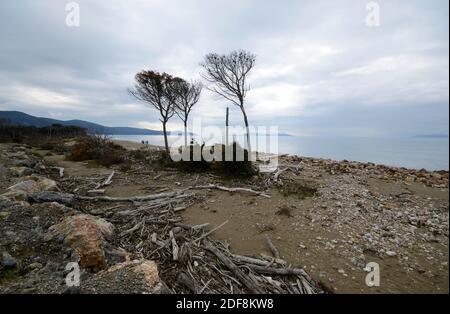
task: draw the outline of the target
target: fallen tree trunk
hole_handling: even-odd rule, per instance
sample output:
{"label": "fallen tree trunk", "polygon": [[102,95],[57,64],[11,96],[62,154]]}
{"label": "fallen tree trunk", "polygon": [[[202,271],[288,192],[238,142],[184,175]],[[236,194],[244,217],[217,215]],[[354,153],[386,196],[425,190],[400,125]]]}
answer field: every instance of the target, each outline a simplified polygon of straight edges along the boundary
{"label": "fallen tree trunk", "polygon": [[311,282],[311,278],[309,276],[303,269],[295,268],[278,268],[261,266],[257,265],[247,264],[246,266],[259,273],[267,274],[272,275],[289,276],[293,275],[300,276],[304,278],[309,282]]}
{"label": "fallen tree trunk", "polygon": [[255,258],[251,257],[233,254],[232,258],[238,262],[254,264],[255,265],[263,266],[267,267],[272,265],[275,263],[283,266],[286,265],[286,261],[279,259],[273,259],[273,261],[268,261]]}
{"label": "fallen tree trunk", "polygon": [[191,189],[216,189],[233,193],[234,192],[245,192],[258,195],[258,196],[262,196],[270,199],[270,195],[266,194],[263,192],[257,191],[247,188],[238,188],[240,187],[230,188],[213,184],[207,184],[209,185],[197,186],[193,186],[188,188]]}
{"label": "fallen tree trunk", "polygon": [[185,191],[181,190],[179,191],[163,193],[148,195],[141,196],[123,197],[96,196],[76,196],[76,198],[81,200],[98,201],[121,202],[134,202],[154,200],[158,199],[169,198],[179,196]]}

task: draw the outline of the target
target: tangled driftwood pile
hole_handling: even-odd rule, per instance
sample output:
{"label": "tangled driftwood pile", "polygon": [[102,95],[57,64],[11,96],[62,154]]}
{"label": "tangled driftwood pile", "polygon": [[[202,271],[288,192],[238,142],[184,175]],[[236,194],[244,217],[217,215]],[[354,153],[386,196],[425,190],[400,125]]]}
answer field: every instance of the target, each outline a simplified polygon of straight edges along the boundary
{"label": "tangled driftwood pile", "polygon": [[311,280],[307,274],[301,269],[293,268],[280,258],[278,252],[273,258],[262,254],[258,256],[243,256],[232,254],[227,244],[212,239],[208,236],[227,222],[207,231],[208,224],[193,226],[183,224],[178,213],[186,208],[199,197],[186,189],[180,191],[150,195],[134,198],[114,198],[102,196],[94,197],[76,197],[81,202],[127,202],[125,206],[118,205],[103,211],[96,211],[99,216],[104,216],[118,228],[119,232],[116,245],[135,255],[134,257],[157,261],[160,269],[160,275],[172,293],[297,293],[297,294],[322,292],[319,286]]}

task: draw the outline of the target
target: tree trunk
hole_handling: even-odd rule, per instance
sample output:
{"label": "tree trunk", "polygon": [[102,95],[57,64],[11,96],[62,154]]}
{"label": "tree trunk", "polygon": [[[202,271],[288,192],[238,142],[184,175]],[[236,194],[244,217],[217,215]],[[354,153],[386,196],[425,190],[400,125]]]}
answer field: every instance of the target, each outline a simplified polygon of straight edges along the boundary
{"label": "tree trunk", "polygon": [[226,137],[225,142],[227,147],[229,144],[229,107],[227,107],[226,110]]}
{"label": "tree trunk", "polygon": [[185,121],[184,124],[184,138],[185,146],[188,146],[187,135],[187,121]]}
{"label": "tree trunk", "polygon": [[168,155],[170,153],[168,143],[167,133],[166,129],[166,125],[167,121],[164,121],[163,124],[164,141],[165,143],[165,149]]}
{"label": "tree trunk", "polygon": [[249,126],[247,116],[243,105],[240,106],[240,107],[244,117],[244,122],[246,129],[246,136],[247,148],[246,146],[250,156],[251,151],[250,134],[249,130]]}

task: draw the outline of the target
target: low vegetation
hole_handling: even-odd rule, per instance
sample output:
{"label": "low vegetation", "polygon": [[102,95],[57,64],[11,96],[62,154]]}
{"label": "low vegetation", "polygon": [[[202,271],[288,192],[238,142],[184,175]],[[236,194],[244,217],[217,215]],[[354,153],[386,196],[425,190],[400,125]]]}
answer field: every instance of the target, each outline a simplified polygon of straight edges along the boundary
{"label": "low vegetation", "polygon": [[[206,148],[204,145],[194,144],[189,145],[184,157],[189,157],[188,160],[184,160],[174,163],[178,169],[190,172],[199,172],[210,171],[224,176],[241,177],[241,178],[253,176],[258,172],[250,160],[248,150],[242,148],[239,144],[234,142],[234,143],[228,146],[221,144]],[[215,158],[211,161],[206,161],[201,153],[199,157],[201,159],[196,161],[194,159],[194,151],[202,152],[205,149],[209,149],[209,154],[214,155],[215,150],[220,150],[220,158]],[[227,156],[226,152],[232,152],[232,156]],[[181,153],[183,148],[181,146],[178,151]]]}
{"label": "low vegetation", "polygon": [[[37,146],[45,144],[48,145],[55,145],[59,143],[61,138],[70,138],[82,136],[86,136],[86,130],[77,126],[64,126],[57,124],[44,127],[38,127],[26,125],[16,125],[10,124],[6,121],[2,120],[0,123],[0,142],[7,143],[7,142],[22,143]],[[49,148],[53,150],[53,147]]]}
{"label": "low vegetation", "polygon": [[304,199],[308,197],[312,197],[316,195],[317,191],[317,188],[311,186],[307,182],[291,180],[284,180],[282,185],[279,185],[278,188],[281,194],[286,197],[292,195],[296,196],[300,199]]}
{"label": "low vegetation", "polygon": [[71,150],[66,156],[66,160],[73,161],[85,161],[92,160],[102,166],[109,167],[115,164],[122,164],[125,160],[125,154],[126,150],[121,146],[116,144],[107,137],[106,136],[93,135],[82,138],[78,143],[73,146]]}

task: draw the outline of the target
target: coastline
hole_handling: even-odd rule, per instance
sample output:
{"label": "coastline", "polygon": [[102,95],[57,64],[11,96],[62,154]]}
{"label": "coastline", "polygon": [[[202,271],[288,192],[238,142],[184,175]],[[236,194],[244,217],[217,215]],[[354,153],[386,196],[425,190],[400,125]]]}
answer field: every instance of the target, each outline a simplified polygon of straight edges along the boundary
{"label": "coastline", "polygon": [[[432,171],[424,169],[417,169],[402,167],[392,166],[370,162],[366,162],[343,160],[333,160],[328,158],[308,157],[286,154],[278,154],[279,163],[287,163],[296,164],[304,162],[319,165],[327,169],[331,174],[342,173],[350,173],[360,171],[370,172],[382,179],[392,179],[404,182],[407,184],[418,182],[425,184],[426,186],[440,188],[449,188],[449,170],[438,170]],[[124,140],[112,139],[112,141],[130,150],[161,150],[165,148],[157,145],[143,144],[128,140]],[[270,159],[266,153],[259,153],[260,157],[265,156]]]}

